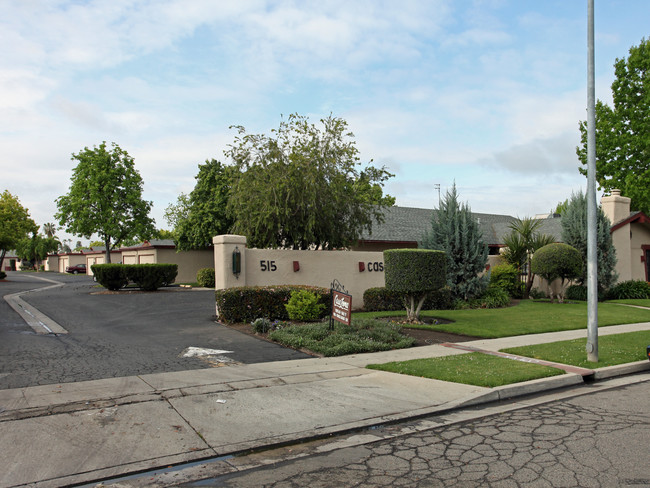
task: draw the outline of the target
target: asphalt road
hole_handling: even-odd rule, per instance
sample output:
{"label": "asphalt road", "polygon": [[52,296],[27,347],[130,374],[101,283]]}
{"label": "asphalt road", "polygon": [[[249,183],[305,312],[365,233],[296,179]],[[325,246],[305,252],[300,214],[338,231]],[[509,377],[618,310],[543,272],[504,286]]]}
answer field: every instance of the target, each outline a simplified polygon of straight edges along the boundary
{"label": "asphalt road", "polygon": [[[0,293],[4,295],[52,285],[37,278],[42,277],[60,282],[65,286],[27,294],[21,298],[66,328],[68,335],[37,335],[4,300],[0,300],[0,389],[14,388],[153,373],[198,369],[217,366],[228,360],[250,363],[308,358],[305,354],[243,334],[216,323],[214,319],[215,310],[214,293],[210,290],[194,290],[170,288],[148,293],[142,292],[109,294],[98,288],[90,277],[45,273],[10,273],[6,281],[0,283]],[[189,347],[233,352],[214,356],[182,357]]]}
{"label": "asphalt road", "polygon": [[[505,410],[501,413],[405,435],[400,435],[388,440],[334,450],[326,454],[312,455],[233,474],[200,480],[196,478],[173,486],[196,487],[200,486],[289,488],[308,487],[448,487],[573,487],[577,488],[650,487],[650,451],[648,447],[650,436],[650,383],[646,380],[639,383],[514,410]],[[150,486],[172,486],[154,483]],[[119,486],[132,486],[125,482]]]}

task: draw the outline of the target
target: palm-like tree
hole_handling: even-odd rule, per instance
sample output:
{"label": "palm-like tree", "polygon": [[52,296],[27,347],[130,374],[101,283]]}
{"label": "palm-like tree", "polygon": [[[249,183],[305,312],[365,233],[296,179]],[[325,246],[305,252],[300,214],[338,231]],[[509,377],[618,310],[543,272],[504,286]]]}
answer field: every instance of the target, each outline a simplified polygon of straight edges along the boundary
{"label": "palm-like tree", "polygon": [[43,226],[43,232],[45,233],[46,237],[50,238],[54,237],[57,229],[54,223],[45,223]]}
{"label": "palm-like tree", "polygon": [[504,243],[507,247],[503,254],[503,258],[510,264],[514,265],[521,271],[525,271],[527,278],[523,297],[528,299],[535,275],[531,272],[531,263],[532,257],[535,251],[548,244],[555,242],[555,237],[551,235],[538,233],[538,230],[542,223],[541,219],[525,218],[516,220],[510,224],[511,233],[504,238]]}

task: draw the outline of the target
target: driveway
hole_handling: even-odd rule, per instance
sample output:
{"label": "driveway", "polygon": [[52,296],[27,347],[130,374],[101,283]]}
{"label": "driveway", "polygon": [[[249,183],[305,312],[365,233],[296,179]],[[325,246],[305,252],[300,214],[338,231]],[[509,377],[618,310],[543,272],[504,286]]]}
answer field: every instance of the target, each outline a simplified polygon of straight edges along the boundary
{"label": "driveway", "polygon": [[[42,277],[60,282],[63,286],[25,294],[21,298],[67,330],[67,334],[36,334],[4,300],[0,300],[0,389],[89,380],[94,379],[227,366],[228,362],[254,363],[309,358],[306,354],[240,333],[215,322],[214,291],[167,288],[157,292],[109,293],[97,286],[90,277],[45,273],[38,274],[10,272],[6,282],[0,282],[0,293],[4,295],[53,285],[38,278]],[[184,357],[194,351],[188,348],[198,348],[200,356]]]}

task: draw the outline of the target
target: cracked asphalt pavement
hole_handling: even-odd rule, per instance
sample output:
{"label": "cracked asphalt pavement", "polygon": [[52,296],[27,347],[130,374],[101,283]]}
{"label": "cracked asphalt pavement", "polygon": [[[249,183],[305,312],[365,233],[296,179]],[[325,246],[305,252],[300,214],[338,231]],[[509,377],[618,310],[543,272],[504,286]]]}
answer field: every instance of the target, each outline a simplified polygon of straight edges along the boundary
{"label": "cracked asphalt pavement", "polygon": [[328,487],[445,487],[450,486],[475,487],[581,487],[633,487],[650,486],[650,450],[647,443],[650,438],[650,392],[648,380],[637,384],[502,413],[364,445],[334,450],[326,454],[308,456],[238,473],[172,486],[267,487],[271,488]]}

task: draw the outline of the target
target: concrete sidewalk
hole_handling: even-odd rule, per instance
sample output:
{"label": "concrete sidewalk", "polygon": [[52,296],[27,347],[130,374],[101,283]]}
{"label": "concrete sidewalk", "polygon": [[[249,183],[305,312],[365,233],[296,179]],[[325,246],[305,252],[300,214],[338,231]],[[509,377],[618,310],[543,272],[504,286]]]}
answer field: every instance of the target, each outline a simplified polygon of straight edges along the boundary
{"label": "concrete sidewalk", "polygon": [[[492,389],[426,379],[365,369],[366,364],[466,353],[464,351],[438,345],[369,354],[219,367],[208,369],[42,386],[0,391],[0,450],[3,468],[0,472],[0,487],[27,485],[45,487],[82,483],[145,470],[313,438],[425,415],[438,413],[535,392],[583,383],[582,375],[570,374]],[[586,337],[586,330],[466,342],[462,345],[494,351],[509,347]],[[650,361],[596,370],[595,379],[650,370]],[[650,329],[650,323],[599,328],[599,335]]]}

